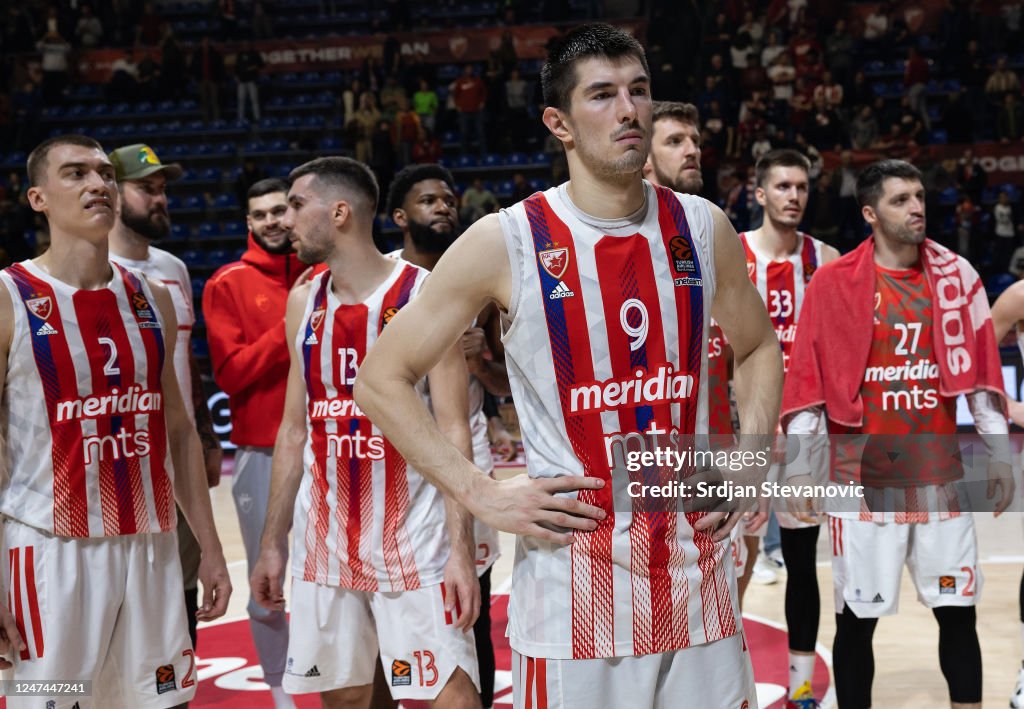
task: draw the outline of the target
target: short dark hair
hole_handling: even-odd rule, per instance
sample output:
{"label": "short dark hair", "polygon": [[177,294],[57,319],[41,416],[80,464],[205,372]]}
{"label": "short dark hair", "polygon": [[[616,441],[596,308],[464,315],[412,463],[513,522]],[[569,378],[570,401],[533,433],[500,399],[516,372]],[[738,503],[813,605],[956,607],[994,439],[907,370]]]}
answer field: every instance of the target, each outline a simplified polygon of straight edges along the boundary
{"label": "short dark hair", "polygon": [[856,196],[858,203],[862,206],[876,206],[883,192],[883,183],[886,179],[893,178],[922,181],[922,174],[918,168],[906,161],[895,159],[884,159],[871,164],[859,173],[856,184]]}
{"label": "short dark hair", "polygon": [[247,200],[278,192],[288,193],[289,187],[287,182],[278,178],[266,178],[258,181],[249,187],[247,194]]}
{"label": "short dark hair", "polygon": [[375,212],[379,196],[379,187],[373,172],[364,163],[345,157],[332,156],[314,159],[292,170],[288,177],[292,184],[298,179],[307,175],[314,175],[317,181],[326,186],[354,191],[364,197],[369,203],[371,214]]}
{"label": "short dark hair", "polygon": [[46,171],[49,152],[56,147],[64,145],[71,145],[96,149],[106,154],[101,144],[93,138],[78,134],[66,134],[52,137],[43,141],[34,148],[28,156],[26,162],[26,169],[29,187],[37,186],[42,180]]}
{"label": "short dark hair", "polygon": [[556,42],[540,72],[544,104],[562,110],[567,110],[572,92],[577,82],[575,62],[592,57],[600,57],[613,60],[629,57],[638,59],[649,78],[650,72],[643,47],[637,40],[621,29],[604,23],[592,23],[578,26],[568,32]]}
{"label": "short dark hair", "polygon": [[700,127],[699,113],[698,109],[694,104],[674,101],[654,101],[652,105],[653,112],[652,117],[652,124],[656,124],[659,120],[668,119],[673,119],[685,123]]}
{"label": "short dark hair", "polygon": [[799,151],[791,149],[776,149],[766,153],[759,158],[755,166],[755,185],[759,187],[763,185],[765,179],[770,169],[774,167],[793,167],[802,169],[806,172],[810,172],[811,164],[809,159]]}
{"label": "short dark hair", "polygon": [[387,214],[391,214],[397,209],[401,209],[408,194],[417,183],[426,180],[434,179],[442,181],[454,192],[454,181],[449,170],[438,164],[430,163],[424,164],[410,165],[400,171],[394,178],[388,192],[386,206]]}

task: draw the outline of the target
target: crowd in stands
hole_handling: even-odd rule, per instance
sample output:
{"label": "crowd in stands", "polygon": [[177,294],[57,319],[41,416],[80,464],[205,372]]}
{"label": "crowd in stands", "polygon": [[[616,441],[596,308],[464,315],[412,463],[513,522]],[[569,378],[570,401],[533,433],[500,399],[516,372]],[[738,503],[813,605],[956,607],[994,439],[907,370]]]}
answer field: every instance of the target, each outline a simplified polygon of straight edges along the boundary
{"label": "crowd in stands", "polygon": [[[366,31],[389,35],[381,59],[368,59],[359,70],[331,72],[323,76],[330,102],[324,109],[323,140],[287,139],[289,149],[345,151],[372,166],[385,188],[391,176],[406,163],[444,161],[463,172],[462,212],[466,222],[566,176],[560,146],[540,124],[539,62],[518,56],[513,27],[523,21],[563,22],[599,14],[598,3],[565,0],[529,3],[507,0],[471,6],[447,1],[428,14],[405,0],[384,3],[307,0],[134,3],[121,0],[10,4],[0,22],[0,153],[15,157],[62,126],[45,121],[49,108],[73,103],[75,53],[95,47],[125,48],[97,101],[194,101],[198,126],[238,126],[237,152],[229,156],[237,188],[264,171],[246,157],[246,141],[268,123],[268,105],[279,90],[279,76],[269,70],[250,40],[307,36],[299,10],[330,28],[337,22],[362,22]],[[814,184],[805,229],[846,251],[863,236],[863,226],[853,194],[858,156],[865,150],[914,160],[927,174],[931,234],[971,257],[988,274],[1007,272],[1022,235],[1019,188],[990,183],[969,147],[978,142],[1020,143],[1024,130],[1020,71],[1024,69],[1021,1],[951,0],[928,32],[911,30],[900,4],[885,2],[864,5],[823,0],[727,0],[709,3],[657,1],[647,4],[646,40],[657,98],[693,101],[701,111],[705,194],[723,207],[741,230],[760,222],[751,182],[753,162],[770,148],[795,147],[812,159]],[[462,22],[506,27],[499,45],[485,62],[437,66],[403,54],[389,33]],[[26,230],[41,227],[27,209],[18,167],[8,160],[0,187],[0,231],[10,243]],[[501,157],[522,151],[543,157],[544,173],[527,173]],[[957,158],[931,159],[927,146],[962,145]],[[474,168],[508,165],[504,172],[480,174]],[[288,109],[287,97],[273,108]]]}

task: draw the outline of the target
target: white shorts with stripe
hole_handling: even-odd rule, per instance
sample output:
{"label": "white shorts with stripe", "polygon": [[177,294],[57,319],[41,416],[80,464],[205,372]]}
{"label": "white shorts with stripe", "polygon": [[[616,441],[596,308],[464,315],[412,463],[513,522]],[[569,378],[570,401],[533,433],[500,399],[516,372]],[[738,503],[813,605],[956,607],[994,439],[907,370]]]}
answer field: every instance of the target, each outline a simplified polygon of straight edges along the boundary
{"label": "white shorts with stripe", "polygon": [[479,691],[479,672],[473,633],[455,628],[453,614],[444,611],[444,583],[404,592],[363,592],[319,584],[293,578],[288,655],[282,686],[290,694],[331,691],[335,689],[368,685],[373,682],[377,647],[392,696],[396,699],[434,700],[456,669],[462,667]]}
{"label": "white shorts with stripe", "polygon": [[186,618],[177,538],[175,532],[92,538],[58,538],[16,521],[5,521],[3,547],[8,564],[4,568],[4,586],[8,591],[8,602],[28,649],[14,656],[14,680],[92,681],[92,697],[7,697],[9,709],[67,709],[78,703],[79,709],[161,709],[189,702],[196,690],[196,671]]}
{"label": "white shorts with stripe", "polygon": [[594,659],[557,659],[531,658],[512,651],[513,709],[591,709],[595,707],[641,707],[655,709],[667,709],[684,706],[706,709],[750,709],[757,706],[755,681],[749,654],[742,631],[727,638],[662,654]]}
{"label": "white shorts with stripe", "polygon": [[983,584],[983,577],[977,565],[977,545],[973,517],[968,513],[953,518],[920,523],[899,524],[891,522],[876,522],[828,516],[832,553],[835,607],[838,614],[846,604],[860,618],[874,618],[897,613],[902,570],[905,563],[916,588],[919,601],[929,608],[945,606],[972,606],[978,604]]}

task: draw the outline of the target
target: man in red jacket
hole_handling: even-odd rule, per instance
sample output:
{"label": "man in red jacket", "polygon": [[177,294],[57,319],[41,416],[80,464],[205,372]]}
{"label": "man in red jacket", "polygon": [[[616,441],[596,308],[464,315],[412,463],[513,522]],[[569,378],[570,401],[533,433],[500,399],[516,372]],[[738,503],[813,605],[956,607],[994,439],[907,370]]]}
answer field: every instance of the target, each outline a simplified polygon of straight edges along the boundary
{"label": "man in red jacket", "polygon": [[[287,184],[280,179],[263,179],[248,190],[247,222],[250,233],[248,249],[241,261],[221,267],[206,284],[202,300],[215,382],[229,396],[232,427],[230,439],[237,446],[232,489],[250,570],[259,555],[259,545],[265,519],[270,483],[270,467],[274,442],[283,412],[289,359],[284,320],[288,292],[304,268],[292,252],[289,231],[280,224],[286,210]],[[248,610],[252,634],[267,684],[271,687],[276,709],[294,709],[292,701],[281,689],[288,643],[288,627],[284,613],[268,611],[249,598]]]}

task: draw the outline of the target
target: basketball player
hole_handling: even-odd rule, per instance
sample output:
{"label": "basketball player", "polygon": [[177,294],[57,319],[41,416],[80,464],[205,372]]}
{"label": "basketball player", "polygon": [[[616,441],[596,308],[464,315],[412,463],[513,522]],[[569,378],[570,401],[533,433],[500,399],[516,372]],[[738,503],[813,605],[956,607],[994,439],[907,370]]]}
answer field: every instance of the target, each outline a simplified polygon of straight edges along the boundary
{"label": "basketball player", "polygon": [[187,633],[173,502],[176,498],[203,550],[199,573],[205,589],[197,619],[210,620],[224,614],[232,588],[214,525],[198,437],[184,406],[173,363],[178,324],[168,290],[139,273],[108,262],[108,234],[117,219],[118,197],[115,169],[97,141],[69,134],[44,141],[28,156],[29,205],[48,219],[51,248],[37,259],[16,264],[0,274],[0,340],[3,436],[8,469],[0,496],[0,511],[5,515],[3,578],[18,631],[5,621],[0,653],[13,662],[15,680],[93,680],[93,698],[7,698],[9,707],[170,707],[191,700],[197,682],[193,651]]}
{"label": "basketball player", "polygon": [[[744,270],[742,248],[725,216],[705,200],[654,187],[641,179],[652,135],[649,73],[641,44],[618,28],[593,23],[568,31],[552,51],[542,71],[545,125],[566,149],[571,181],[476,222],[442,257],[421,295],[394,319],[364,363],[356,387],[357,402],[405,455],[486,523],[518,535],[509,616],[515,707],[676,706],[684,695],[692,706],[748,706],[756,701],[751,668],[725,567],[729,531],[746,508],[738,502],[708,514],[647,509],[643,481],[677,483],[692,467],[652,467],[631,474],[624,463],[651,446],[678,452],[694,433],[707,434],[706,348],[708,319],[713,313],[734,347],[740,418],[751,431],[767,435],[774,429],[782,359],[768,317]],[[447,350],[485,306],[494,302],[507,320],[504,332],[505,356],[527,453],[529,475],[495,482],[471,465],[445,440],[416,396],[414,384]]]}
{"label": "basketball player", "polygon": [[[204,394],[199,370],[191,353],[191,335],[195,319],[191,294],[191,279],[185,264],[173,254],[151,245],[169,236],[171,224],[167,206],[166,183],[181,177],[183,168],[177,164],[162,164],[151,148],[140,143],[119,148],[109,154],[118,182],[120,211],[118,219],[109,237],[110,261],[141,272],[149,279],[162,284],[169,291],[175,309],[178,326],[174,365],[183,396],[203,444],[205,471],[210,488],[219,484],[222,456],[219,440],[213,431],[212,420]],[[177,526],[179,549],[185,585],[185,595],[190,637],[196,650],[197,632],[195,614],[198,598],[199,544],[181,515]]]}
{"label": "basketball player", "polygon": [[[231,440],[237,445],[234,461],[232,492],[250,573],[258,558],[269,495],[273,447],[283,411],[289,358],[285,329],[286,302],[289,291],[305,268],[293,253],[289,232],[282,224],[287,207],[288,184],[279,179],[264,179],[250,186],[247,195],[248,248],[241,261],[221,267],[207,282],[202,296],[214,379],[230,398]],[[251,595],[247,607],[254,644],[276,709],[294,709],[293,700],[281,688],[288,642],[288,627],[285,612],[263,608]]]}
{"label": "basketball player", "polygon": [[[420,164],[407,167],[397,174],[390,185],[386,209],[403,234],[403,248],[394,255],[430,272],[458,235],[458,204],[451,175],[447,169],[435,164]],[[461,343],[470,374],[469,406],[474,464],[486,474],[493,475],[493,464],[488,437],[488,418],[484,412],[485,393],[510,395],[508,375],[504,365],[497,309],[492,306],[485,309],[463,337]],[[495,662],[490,620],[491,568],[500,553],[498,535],[495,529],[475,520],[476,568],[480,583],[481,611],[474,628],[481,687],[481,703],[485,709],[493,705]],[[485,359],[482,350],[487,347],[495,357]]]}
{"label": "basketball player", "polygon": [[[995,341],[999,344],[1011,329],[1016,329],[1018,346],[1024,357],[1024,281],[1018,281],[1001,294],[992,307],[992,317]],[[1010,700],[1010,709],[1024,709],[1024,658],[1021,667],[1016,685]],[[1019,426],[1024,425],[1024,403],[1010,399],[1008,405],[1010,419]],[[1022,575],[1019,593],[1019,599],[1022,658],[1024,657],[1024,575]]]}
{"label": "basketball player", "polygon": [[[760,228],[739,235],[745,250],[748,272],[766,305],[782,350],[784,369],[788,366],[805,290],[817,268],[839,256],[836,249],[798,230],[808,200],[810,161],[798,151],[785,149],[769,151],[758,160],[755,167],[755,200],[763,208],[764,220]],[[815,709],[818,705],[811,686],[820,613],[820,599],[816,570],[816,547],[820,525],[801,521],[786,511],[784,500],[777,500],[775,512],[780,526],[781,547],[786,570],[785,612],[789,639],[789,697],[786,709]],[[778,468],[772,474],[777,479],[784,476]]]}
{"label": "basketball player", "polygon": [[[663,101],[654,101],[652,113],[653,132],[650,152],[644,167],[644,176],[653,184],[664,186],[681,193],[698,195],[703,187],[701,168],[700,125],[698,109],[693,104]],[[716,444],[725,447],[731,445],[733,429],[729,389],[731,352],[719,326],[713,321],[709,324],[708,373],[709,433],[717,437]],[[767,518],[767,501],[763,501],[756,516],[751,516],[733,530],[734,539],[731,545],[732,565],[737,576],[738,599],[741,610],[746,589],[752,577],[760,543],[760,536],[742,533],[757,530]],[[774,571],[766,569],[768,576],[763,582],[774,583],[777,579]]]}
{"label": "basketball player", "polygon": [[985,294],[977,274],[966,260],[925,238],[925,198],[919,170],[898,159],[870,164],[857,178],[857,198],[873,234],[859,248],[818,270],[806,291],[784,391],[784,417],[789,435],[819,432],[822,412],[832,435],[833,482],[860,481],[866,494],[860,510],[829,511],[837,626],[833,656],[838,704],[843,707],[870,707],[874,668],[872,637],[879,617],[896,613],[902,567],[907,563],[921,601],[931,608],[939,624],[939,655],[953,707],[980,707],[982,670],[975,611],[982,584],[972,514],[962,514],[956,483],[964,475],[956,437],[955,396],[965,392],[979,432],[990,447],[988,495],[999,514],[1013,496],[1000,365]]}
{"label": "basketball player", "polygon": [[[283,686],[288,693],[319,692],[326,707],[364,707],[370,700],[377,646],[394,698],[431,700],[444,707],[479,707],[477,668],[472,631],[479,607],[479,586],[473,568],[474,551],[471,516],[414,471],[419,462],[405,462],[350,398],[357,371],[380,333],[421,287],[428,272],[378,253],[371,236],[378,195],[376,179],[364,164],[343,157],[315,159],[290,173],[289,207],[282,221],[303,263],[326,263],[328,270],[290,292],[286,320],[291,359],[284,413],[274,452],[270,499],[259,559],[250,580],[255,599],[266,607],[284,610],[282,586],[290,512],[294,511],[293,581],[288,655]],[[429,376],[431,405],[439,423],[466,454],[471,457],[467,402],[467,370],[460,350],[454,347]]]}

